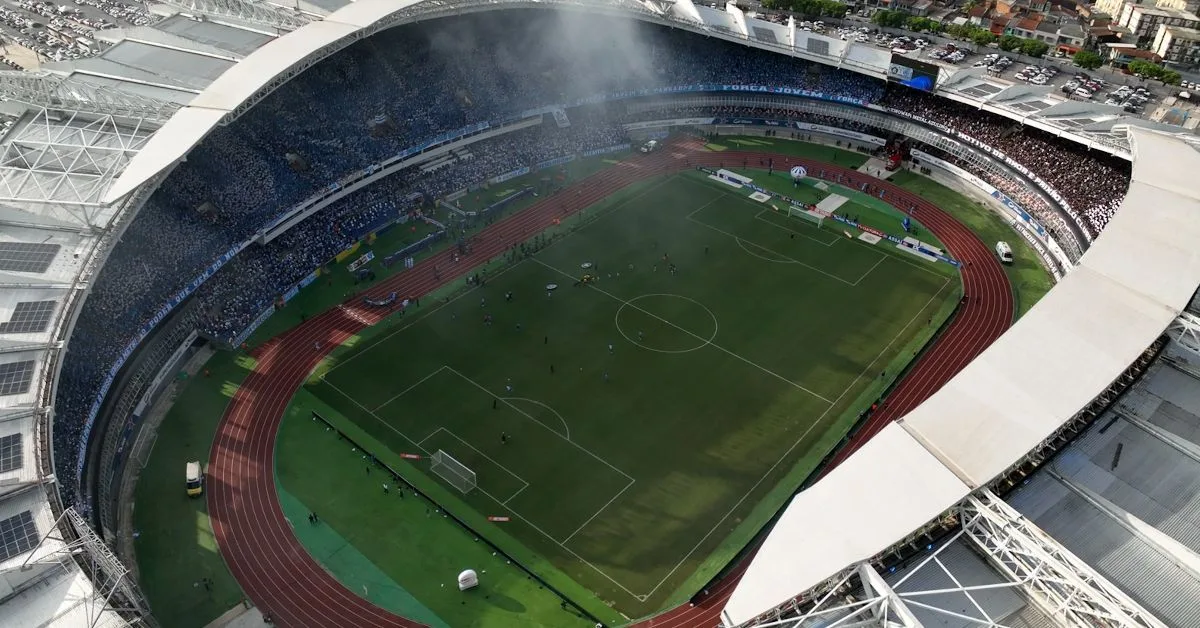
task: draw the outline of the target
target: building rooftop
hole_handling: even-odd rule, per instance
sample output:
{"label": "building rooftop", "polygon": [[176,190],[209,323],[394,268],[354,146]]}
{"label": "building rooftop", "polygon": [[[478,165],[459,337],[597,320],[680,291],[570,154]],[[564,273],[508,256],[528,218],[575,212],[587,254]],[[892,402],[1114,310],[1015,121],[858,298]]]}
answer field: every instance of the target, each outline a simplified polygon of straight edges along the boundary
{"label": "building rooftop", "polygon": [[1196,41],[1200,41],[1200,29],[1187,28],[1183,27],[1166,27],[1166,31],[1176,40]]}

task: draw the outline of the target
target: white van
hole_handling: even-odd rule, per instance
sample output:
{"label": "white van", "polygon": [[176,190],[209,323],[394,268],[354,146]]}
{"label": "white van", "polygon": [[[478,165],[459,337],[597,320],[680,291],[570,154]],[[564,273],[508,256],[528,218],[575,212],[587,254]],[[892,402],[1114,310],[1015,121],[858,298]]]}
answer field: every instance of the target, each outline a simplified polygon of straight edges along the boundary
{"label": "white van", "polygon": [[1001,241],[996,242],[995,251],[1000,262],[1004,264],[1011,264],[1013,261],[1013,256],[1011,248],[1008,243]]}
{"label": "white van", "polygon": [[204,475],[199,461],[193,461],[186,464],[186,491],[188,496],[197,496],[203,494]]}

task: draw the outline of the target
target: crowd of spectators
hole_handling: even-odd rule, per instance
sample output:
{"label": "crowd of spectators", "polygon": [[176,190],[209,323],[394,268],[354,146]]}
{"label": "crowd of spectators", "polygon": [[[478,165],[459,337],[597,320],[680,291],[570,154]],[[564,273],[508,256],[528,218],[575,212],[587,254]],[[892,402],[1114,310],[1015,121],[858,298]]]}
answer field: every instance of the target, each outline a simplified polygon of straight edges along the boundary
{"label": "crowd of spectators", "polygon": [[975,107],[913,90],[890,88],[880,104],[950,128],[998,150],[1036,175],[1060,194],[1080,226],[1091,237],[1097,236],[1111,217],[1130,184],[1130,165],[1127,161],[1091,150],[1079,144],[1038,130],[1017,125],[1011,120],[982,111]]}
{"label": "crowd of spectators", "polygon": [[[1058,190],[1069,207],[1070,213],[1053,208],[1045,195],[1034,190],[1030,182],[997,169],[982,169],[931,146],[919,145],[920,149],[953,163],[975,174],[1016,202],[1039,221],[1054,237],[1071,234],[1067,221],[1074,218],[1076,225],[1093,237],[1100,232],[1119,205],[1129,182],[1129,163],[1091,151],[1076,144],[1032,129],[1013,129],[1011,121],[950,101],[925,95],[906,88],[898,87],[889,90],[881,103],[921,119],[945,125],[1002,151]],[[714,117],[785,120],[837,127],[887,138],[892,132],[860,122],[832,116],[788,109],[739,106],[689,106],[642,111],[626,118],[631,121],[669,117],[689,118]],[[940,110],[944,105],[955,112],[948,114]]]}
{"label": "crowd of spectators", "polygon": [[549,114],[541,126],[468,145],[437,169],[410,168],[340,200],[266,246],[251,245],[203,286],[204,330],[222,339],[234,336],[283,291],[375,225],[413,211],[421,204],[494,176],[560,156],[622,142],[621,129],[570,106],[619,92],[666,86],[710,84],[774,86],[809,89],[843,101],[887,103],[947,124],[963,124],[963,132],[998,145],[1013,158],[1026,161],[1099,231],[1104,204],[1119,199],[1128,180],[1114,164],[1047,137],[1002,135],[1003,125],[974,109],[963,111],[932,98],[900,96],[869,77],[729,43],[624,20],[590,16],[584,27],[556,12],[495,12],[390,29],[357,43],[282,86],[232,124],[214,130],[162,183],[114,246],[81,311],[68,347],[57,392],[54,435],[61,489],[68,504],[76,498],[74,466],[105,379],[123,351],[158,313],[218,260],[296,204],[343,177],[409,149],[474,125],[517,119],[532,110],[555,105],[567,106],[572,126],[561,130]]}
{"label": "crowd of spectators", "polygon": [[322,212],[319,220],[307,220],[264,246],[252,245],[208,281],[200,293],[205,313],[202,324],[203,332],[227,342],[232,340],[285,291],[366,234],[389,222],[418,219],[422,198],[440,198],[457,191],[474,187],[493,177],[556,158],[625,143],[623,128],[598,121],[561,130],[549,121],[545,124],[472,144],[465,149],[454,151],[453,161],[428,172],[414,166],[336,201]]}

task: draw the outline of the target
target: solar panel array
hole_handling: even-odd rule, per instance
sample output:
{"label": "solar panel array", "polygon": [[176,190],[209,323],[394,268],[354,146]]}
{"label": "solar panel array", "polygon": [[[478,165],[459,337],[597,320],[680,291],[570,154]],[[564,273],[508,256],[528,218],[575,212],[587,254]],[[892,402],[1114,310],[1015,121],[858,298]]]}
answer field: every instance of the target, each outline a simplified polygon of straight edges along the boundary
{"label": "solar panel array", "polygon": [[0,473],[21,469],[23,462],[22,438],[20,433],[0,437]]}
{"label": "solar panel array", "polygon": [[56,302],[52,300],[46,301],[24,302],[18,302],[8,322],[0,322],[0,334],[13,333],[33,333],[45,331],[50,321]]}
{"label": "solar panel array", "polygon": [[986,83],[982,83],[959,90],[958,92],[983,99],[993,95],[1001,91],[1003,89],[998,86]]}
{"label": "solar panel array", "polygon": [[1051,106],[1050,103],[1038,100],[1012,104],[1008,106],[1012,109],[1024,112],[1034,112],[1043,110]]}
{"label": "solar panel array", "polygon": [[55,244],[15,242],[0,242],[0,270],[21,272],[44,273],[47,269],[61,248],[61,245]]}
{"label": "solar panel array", "polygon": [[0,521],[0,562],[31,550],[37,545],[39,536],[30,511],[25,511],[17,515]]}
{"label": "solar panel array", "polygon": [[0,396],[21,394],[28,391],[33,375],[35,363],[31,360],[0,364]]}
{"label": "solar panel array", "polygon": [[773,43],[778,43],[774,33],[771,29],[763,27],[756,27],[758,26],[752,28],[755,38],[761,41]]}

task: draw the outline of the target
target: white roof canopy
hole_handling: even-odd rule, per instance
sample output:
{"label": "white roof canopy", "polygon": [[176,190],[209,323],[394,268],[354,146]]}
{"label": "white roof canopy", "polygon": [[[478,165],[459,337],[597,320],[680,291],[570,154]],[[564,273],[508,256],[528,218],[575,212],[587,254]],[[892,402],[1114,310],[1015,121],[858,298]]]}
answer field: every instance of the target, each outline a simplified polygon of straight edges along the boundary
{"label": "white roof canopy", "polygon": [[[929,520],[929,512],[940,513],[965,497],[969,489],[904,430],[894,424],[884,429],[827,477],[794,498],[754,558],[723,611],[727,623],[741,624],[809,589],[853,563],[869,559]],[[921,492],[912,491],[914,486],[923,487]]]}

